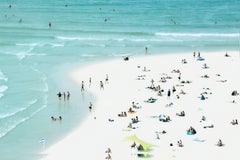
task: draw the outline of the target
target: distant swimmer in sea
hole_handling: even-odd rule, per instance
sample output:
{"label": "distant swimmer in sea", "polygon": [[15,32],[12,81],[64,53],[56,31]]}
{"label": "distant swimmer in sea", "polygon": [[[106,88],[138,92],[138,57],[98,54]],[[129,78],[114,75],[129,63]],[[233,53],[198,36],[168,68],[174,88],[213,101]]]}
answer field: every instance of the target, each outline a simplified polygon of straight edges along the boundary
{"label": "distant swimmer in sea", "polygon": [[48,26],[51,27],[52,25],[51,21],[50,23],[49,21]]}
{"label": "distant swimmer in sea", "polygon": [[147,55],[148,49],[148,47],[145,47],[145,55]]}
{"label": "distant swimmer in sea", "polygon": [[8,8],[11,8],[12,6],[13,5],[9,4]]}
{"label": "distant swimmer in sea", "polygon": [[19,19],[18,23],[21,23],[22,21],[22,19]]}

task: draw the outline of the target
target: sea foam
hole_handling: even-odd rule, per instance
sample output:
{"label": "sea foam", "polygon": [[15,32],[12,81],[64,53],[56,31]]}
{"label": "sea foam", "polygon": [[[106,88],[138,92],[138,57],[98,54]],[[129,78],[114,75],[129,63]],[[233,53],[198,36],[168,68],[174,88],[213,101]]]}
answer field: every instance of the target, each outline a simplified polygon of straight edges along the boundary
{"label": "sea foam", "polygon": [[0,80],[8,81],[8,78],[6,76],[6,74],[5,76],[1,70],[0,71]]}

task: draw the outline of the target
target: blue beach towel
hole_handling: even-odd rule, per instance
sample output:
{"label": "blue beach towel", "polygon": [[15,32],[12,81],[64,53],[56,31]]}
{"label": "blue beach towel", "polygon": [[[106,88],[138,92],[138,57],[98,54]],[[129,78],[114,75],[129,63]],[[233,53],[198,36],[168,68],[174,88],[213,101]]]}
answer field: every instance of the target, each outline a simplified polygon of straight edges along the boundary
{"label": "blue beach towel", "polygon": [[200,61],[204,61],[205,59],[201,57],[198,57],[197,60]]}
{"label": "blue beach towel", "polygon": [[205,140],[200,138],[196,138],[194,139],[193,140],[193,141],[200,142],[205,142]]}
{"label": "blue beach towel", "polygon": [[192,132],[187,132],[187,135],[192,135],[197,134]]}

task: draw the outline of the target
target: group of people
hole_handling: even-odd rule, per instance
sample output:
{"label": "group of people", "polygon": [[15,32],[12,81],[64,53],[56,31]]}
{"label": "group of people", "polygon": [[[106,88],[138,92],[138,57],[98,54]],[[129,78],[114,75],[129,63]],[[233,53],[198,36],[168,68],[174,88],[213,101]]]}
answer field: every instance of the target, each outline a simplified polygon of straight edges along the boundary
{"label": "group of people", "polygon": [[119,114],[117,115],[120,117],[127,117],[127,113],[125,111],[123,112],[122,112]]}
{"label": "group of people", "polygon": [[60,120],[61,122],[62,118],[60,115],[58,118],[51,116],[51,120],[53,121]]}
{"label": "group of people", "polygon": [[[194,50],[193,55],[194,59],[196,56],[196,52]],[[201,57],[201,56],[199,51],[197,56],[198,58]]]}
{"label": "group of people", "polygon": [[134,123],[138,123],[139,121],[138,116],[134,117],[136,118],[131,118],[133,124]]}
{"label": "group of people", "polygon": [[177,142],[177,143],[179,147],[183,147],[183,144],[181,140],[180,140],[178,141]]}
{"label": "group of people", "polygon": [[109,160],[112,159],[111,156],[112,151],[111,150],[109,147],[105,152],[107,155],[105,159]]}
{"label": "group of people", "polygon": [[58,94],[57,92],[57,95],[60,101],[63,95],[64,101],[66,100],[69,100],[70,98],[70,92],[69,91],[61,93],[60,90]]}
{"label": "group of people", "polygon": [[[85,91],[85,85],[83,80],[81,83],[81,92]],[[108,84],[109,82],[109,78],[107,73],[105,79],[105,84]],[[100,90],[104,89],[104,85],[103,81],[100,81]],[[89,78],[89,87],[90,87],[92,83],[92,79],[90,76]]]}

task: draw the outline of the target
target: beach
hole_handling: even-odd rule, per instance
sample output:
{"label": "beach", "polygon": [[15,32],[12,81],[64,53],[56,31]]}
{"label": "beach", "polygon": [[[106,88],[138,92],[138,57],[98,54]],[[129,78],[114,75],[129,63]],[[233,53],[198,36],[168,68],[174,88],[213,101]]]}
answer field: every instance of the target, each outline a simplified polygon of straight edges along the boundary
{"label": "beach", "polygon": [[[109,155],[105,152],[108,147],[113,151],[110,155],[114,160],[125,156],[129,159],[135,159],[137,154],[154,159],[160,159],[166,157],[180,157],[180,153],[185,155],[186,148],[192,145],[191,141],[204,141],[195,147],[215,145],[220,137],[225,144],[224,150],[232,148],[230,144],[224,136],[218,134],[218,122],[222,121],[224,125],[234,128],[228,130],[236,129],[238,125],[227,125],[234,119],[238,118],[237,111],[232,114],[238,104],[238,96],[232,97],[228,95],[235,89],[239,78],[235,76],[239,54],[240,38],[239,31],[240,1],[236,0],[231,1],[221,0],[192,1],[146,0],[135,1],[123,0],[90,0],[46,1],[13,0],[2,2],[0,6],[0,132],[0,159],[7,160],[37,160],[41,158],[51,159],[58,156],[67,157],[93,156],[105,158]],[[139,141],[134,135],[147,142],[144,146],[150,145],[148,152],[142,155],[133,146],[130,150],[134,138],[138,147]],[[219,111],[218,116],[222,117],[226,112],[233,116],[225,121],[214,118],[215,114],[216,99],[221,100],[218,105],[230,106]],[[198,131],[196,135],[186,137],[186,131],[191,126]],[[195,60],[200,52],[205,61],[194,61],[193,54],[196,50]],[[198,124],[202,117],[199,113],[206,114],[206,122]],[[207,99],[199,102],[201,92]],[[71,96],[66,101],[63,97],[69,92]],[[128,113],[129,107],[137,106],[132,112]],[[209,134],[215,135],[217,139],[207,138]],[[236,103],[228,103],[232,98],[236,98]],[[183,143],[184,147],[176,147],[178,142]],[[200,70],[206,62],[208,69]],[[216,125],[212,128],[202,128],[212,124]],[[163,123],[168,117],[172,118],[169,122]],[[173,133],[173,128],[177,128],[178,134]],[[226,51],[231,57],[223,57]],[[63,96],[60,101],[58,97],[59,92]],[[212,57],[212,52],[221,55]],[[129,55],[129,61],[122,60]],[[187,84],[178,84],[184,80]],[[205,109],[214,106],[214,110]],[[175,116],[182,113],[186,116]],[[99,85],[101,80],[104,88]],[[90,77],[92,82],[89,88]],[[171,142],[173,147],[168,148]],[[177,73],[178,68],[182,73]],[[83,81],[84,89],[81,90]],[[175,155],[171,150],[176,150]]]}
{"label": "beach", "polygon": [[[112,159],[116,160],[125,159],[189,159],[239,159],[238,146],[240,142],[237,137],[240,133],[239,124],[231,124],[231,122],[239,119],[240,115],[240,107],[239,109],[240,98],[238,94],[240,90],[239,82],[240,78],[238,68],[240,68],[240,59],[238,51],[229,51],[226,56],[226,52],[221,51],[219,52],[197,52],[194,58],[193,53],[171,54],[130,56],[128,61],[121,58],[116,58],[112,60],[107,60],[71,70],[68,74],[73,80],[79,84],[77,87],[81,90],[81,85],[84,84],[84,90],[80,93],[84,96],[87,92],[94,95],[95,99],[92,103],[92,107],[86,117],[78,127],[64,138],[42,152],[43,157],[41,160],[87,159],[91,160],[102,159]],[[193,128],[195,132],[190,132],[188,128]],[[223,143],[219,146],[217,146],[220,139]],[[184,110],[184,115],[179,114]],[[102,80],[103,86],[99,85]],[[106,149],[110,148],[111,152]]]}

